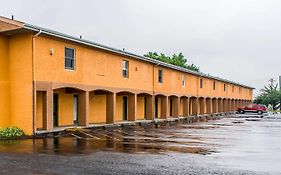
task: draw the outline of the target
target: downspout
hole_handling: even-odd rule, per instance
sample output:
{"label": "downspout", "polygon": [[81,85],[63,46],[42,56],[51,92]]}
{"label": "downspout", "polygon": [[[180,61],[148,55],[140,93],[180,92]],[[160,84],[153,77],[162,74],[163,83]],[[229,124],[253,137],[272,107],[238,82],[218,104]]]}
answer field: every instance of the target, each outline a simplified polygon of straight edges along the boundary
{"label": "downspout", "polygon": [[[158,67],[160,63],[155,64],[157,65],[153,65],[153,97],[155,100],[155,67]],[[155,109],[153,108],[153,110],[152,114],[154,114],[152,117],[152,118],[155,117]],[[154,107],[155,107],[155,101],[154,103]],[[156,105],[158,105],[157,103]]]}
{"label": "downspout", "polygon": [[153,66],[153,95],[155,95],[155,68],[159,66],[160,63],[157,63],[157,64]]}
{"label": "downspout", "polygon": [[35,122],[36,118],[36,104],[35,106],[36,99],[36,95],[35,78],[35,37],[39,36],[42,32],[40,29],[39,32],[32,36],[32,89],[33,93],[32,95],[33,99],[32,103],[33,113],[33,135],[35,134],[36,130]]}
{"label": "downspout", "polygon": [[[197,110],[196,115],[197,117],[200,113],[201,109],[199,97],[200,85],[200,80],[202,76],[200,75],[198,76],[197,77],[197,96],[196,103],[197,101],[196,109],[197,107],[196,112]],[[200,105],[200,109],[199,107]]]}

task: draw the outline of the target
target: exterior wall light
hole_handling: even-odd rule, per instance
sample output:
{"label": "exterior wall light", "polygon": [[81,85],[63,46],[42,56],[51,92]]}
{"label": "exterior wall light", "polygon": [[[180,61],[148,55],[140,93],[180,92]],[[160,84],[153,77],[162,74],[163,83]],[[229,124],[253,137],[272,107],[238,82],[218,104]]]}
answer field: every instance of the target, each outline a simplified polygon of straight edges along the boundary
{"label": "exterior wall light", "polygon": [[53,55],[54,53],[54,49],[50,49],[50,55]]}

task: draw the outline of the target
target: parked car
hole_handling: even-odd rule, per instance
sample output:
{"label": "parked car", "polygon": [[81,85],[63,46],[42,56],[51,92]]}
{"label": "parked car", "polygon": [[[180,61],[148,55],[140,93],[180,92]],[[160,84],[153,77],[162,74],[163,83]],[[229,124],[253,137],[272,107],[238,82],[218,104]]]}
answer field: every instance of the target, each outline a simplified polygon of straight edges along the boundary
{"label": "parked car", "polygon": [[267,108],[263,105],[253,104],[251,104],[245,107],[241,107],[236,110],[241,114],[244,114],[245,112],[256,113],[260,115],[262,115],[262,114],[267,112]]}

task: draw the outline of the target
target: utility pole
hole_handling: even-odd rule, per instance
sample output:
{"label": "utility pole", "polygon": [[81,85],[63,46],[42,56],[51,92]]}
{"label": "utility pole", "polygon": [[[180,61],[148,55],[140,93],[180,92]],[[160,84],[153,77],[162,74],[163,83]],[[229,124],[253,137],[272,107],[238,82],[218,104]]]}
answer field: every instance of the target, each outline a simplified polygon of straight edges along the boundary
{"label": "utility pole", "polygon": [[273,84],[275,81],[272,77],[270,80],[269,78],[270,85],[273,86]]}
{"label": "utility pole", "polygon": [[[281,76],[279,76],[279,92],[281,95]],[[280,112],[281,110],[281,96],[280,94],[279,104]]]}
{"label": "utility pole", "polygon": [[279,89],[281,92],[281,74],[279,77]]}

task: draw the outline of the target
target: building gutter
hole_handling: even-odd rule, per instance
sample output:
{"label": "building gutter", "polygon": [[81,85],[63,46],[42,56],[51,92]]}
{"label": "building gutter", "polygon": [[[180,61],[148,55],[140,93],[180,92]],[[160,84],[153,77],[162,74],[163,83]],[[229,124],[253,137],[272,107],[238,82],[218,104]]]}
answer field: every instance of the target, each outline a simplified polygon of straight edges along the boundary
{"label": "building gutter", "polygon": [[[155,68],[159,66],[159,64],[155,64],[157,65],[153,65],[153,96],[155,96]],[[158,79],[157,77],[156,79]]]}
{"label": "building gutter", "polygon": [[227,83],[234,84],[238,86],[244,87],[246,88],[255,89],[255,88],[238,83],[225,79],[224,79],[217,77],[211,76],[211,75],[200,72],[193,71],[177,66],[173,65],[160,61],[142,56],[132,53],[117,49],[100,44],[87,40],[86,40],[68,35],[58,32],[40,27],[28,24],[24,23],[26,24],[23,24],[23,28],[26,29],[33,31],[38,32],[38,36],[40,33],[52,36],[66,40],[85,45],[103,50],[126,56],[147,62],[165,67],[183,72],[199,76],[208,78]]}
{"label": "building gutter", "polygon": [[32,92],[33,101],[32,99],[33,115],[33,134],[37,133],[36,132],[36,125],[35,127],[36,121],[36,93],[35,76],[35,37],[39,36],[42,32],[42,30],[36,31],[39,33],[36,33],[36,34],[32,36],[32,90],[33,94]]}

